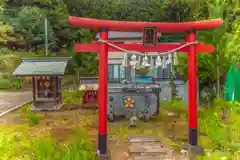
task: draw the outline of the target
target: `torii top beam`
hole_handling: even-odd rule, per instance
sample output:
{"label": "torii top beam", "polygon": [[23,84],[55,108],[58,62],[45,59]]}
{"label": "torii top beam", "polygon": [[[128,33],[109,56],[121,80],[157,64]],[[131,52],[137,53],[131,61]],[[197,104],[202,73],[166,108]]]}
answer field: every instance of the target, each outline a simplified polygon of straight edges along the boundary
{"label": "torii top beam", "polygon": [[98,30],[102,27],[106,27],[110,31],[134,32],[142,32],[144,29],[144,27],[152,27],[152,26],[156,27],[158,32],[165,33],[187,32],[191,30],[199,31],[200,30],[210,30],[215,29],[221,26],[222,24],[222,20],[220,19],[207,20],[192,22],[182,22],[176,23],[156,22],[136,22],[122,21],[102,20],[94,19],[90,18],[74,17],[70,16],[69,18],[69,22],[73,27],[80,28]]}

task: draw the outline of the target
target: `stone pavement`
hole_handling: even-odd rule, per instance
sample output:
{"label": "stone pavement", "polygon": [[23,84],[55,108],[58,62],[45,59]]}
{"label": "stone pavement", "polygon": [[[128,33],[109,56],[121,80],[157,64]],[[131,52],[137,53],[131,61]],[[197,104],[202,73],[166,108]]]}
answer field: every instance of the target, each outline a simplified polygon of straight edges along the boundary
{"label": "stone pavement", "polygon": [[167,145],[152,137],[131,137],[133,138],[129,138],[129,156],[128,160],[187,160],[187,158],[180,155],[176,156],[178,155],[174,154],[172,149],[167,146]]}
{"label": "stone pavement", "polygon": [[32,92],[30,91],[0,91],[0,115],[5,112],[18,106],[28,102],[32,100]]}

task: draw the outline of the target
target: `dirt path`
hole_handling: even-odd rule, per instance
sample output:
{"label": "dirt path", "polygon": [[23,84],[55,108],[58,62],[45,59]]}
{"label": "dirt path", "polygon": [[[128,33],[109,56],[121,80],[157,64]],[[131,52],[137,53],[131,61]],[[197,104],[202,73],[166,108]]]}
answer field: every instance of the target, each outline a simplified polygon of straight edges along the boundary
{"label": "dirt path", "polygon": [[167,145],[160,141],[155,139],[154,137],[145,136],[142,136],[138,137],[133,137],[129,138],[129,144],[128,151],[129,156],[128,160],[186,160],[188,159],[180,155],[174,154],[174,151]]}
{"label": "dirt path", "polygon": [[30,91],[0,91],[0,115],[7,111],[25,103],[26,103],[32,100],[32,92]]}
{"label": "dirt path", "polygon": [[113,160],[188,160],[188,158],[184,155],[174,152],[174,150],[165,143],[151,136],[132,136],[127,139],[129,140],[123,141],[118,139],[117,136],[110,136],[111,143],[110,148],[111,148],[110,159]]}

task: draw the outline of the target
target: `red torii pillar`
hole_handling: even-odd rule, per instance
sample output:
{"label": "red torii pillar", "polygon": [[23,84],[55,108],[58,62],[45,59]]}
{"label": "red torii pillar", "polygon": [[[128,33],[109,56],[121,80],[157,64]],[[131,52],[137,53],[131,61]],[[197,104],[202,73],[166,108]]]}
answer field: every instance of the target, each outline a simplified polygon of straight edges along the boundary
{"label": "red torii pillar", "polygon": [[[100,20],[88,18],[69,17],[69,21],[72,26],[79,28],[83,28],[97,30],[100,32],[100,39],[107,41],[108,39],[108,31],[139,32],[143,32],[145,27],[156,27],[158,32],[165,33],[170,33],[185,32],[187,41],[177,44],[159,44],[155,46],[151,47],[146,47],[141,44],[114,44],[114,45],[124,49],[132,51],[145,52],[164,52],[175,49],[187,43],[196,41],[196,31],[203,30],[209,30],[217,28],[222,24],[222,19],[209,20],[194,22],[172,23],[148,22],[136,22],[118,21]],[[95,52],[99,53],[99,94],[98,98],[99,112],[99,120],[98,151],[100,155],[105,155],[107,152],[107,108],[108,76],[108,51],[120,51],[117,49],[112,47],[107,44],[103,43],[98,43],[94,42],[91,44],[76,44],[76,52]],[[199,52],[214,52],[214,47],[210,45],[205,45],[202,43],[197,43],[199,44],[189,46],[181,49],[180,48],[179,52],[188,52],[188,90],[189,120],[189,146],[197,146],[197,128],[198,124],[197,119],[197,76],[196,53]]]}

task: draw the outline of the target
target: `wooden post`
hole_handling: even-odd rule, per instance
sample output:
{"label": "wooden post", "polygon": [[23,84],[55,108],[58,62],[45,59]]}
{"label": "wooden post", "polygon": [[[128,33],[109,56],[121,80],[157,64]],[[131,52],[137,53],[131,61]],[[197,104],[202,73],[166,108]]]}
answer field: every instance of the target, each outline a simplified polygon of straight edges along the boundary
{"label": "wooden post", "polygon": [[36,99],[36,81],[35,83],[36,78],[34,75],[32,78],[32,84],[33,98],[33,105],[35,105]]}
{"label": "wooden post", "polygon": [[[189,45],[188,60],[188,97],[189,115],[189,144],[192,145],[196,146],[198,142],[198,135],[197,131],[198,121],[197,112],[198,114],[197,105],[197,72],[196,53],[196,47],[195,45],[191,45],[190,47]],[[196,41],[196,32],[194,31],[190,31],[186,36],[187,42],[191,43]]]}
{"label": "wooden post", "polygon": [[160,113],[160,100],[159,96],[161,96],[159,94],[160,90],[158,89],[156,94],[157,96],[157,112],[156,112],[158,116]]}
{"label": "wooden post", "polygon": [[59,101],[59,87],[58,80],[58,76],[56,76],[55,80],[55,84],[56,88],[55,86],[56,90],[56,102],[58,105]]}
{"label": "wooden post", "polygon": [[58,93],[57,86],[57,76],[54,76],[55,85],[54,90],[54,97],[55,105],[57,105],[57,91]]}
{"label": "wooden post", "polygon": [[[102,96],[98,96],[98,102],[99,110],[98,114],[99,118],[98,141],[98,151],[100,155],[106,155],[107,153],[107,104],[108,100],[107,96],[108,88],[108,45],[104,43],[101,43],[100,45],[99,60],[99,73],[98,71],[99,77],[99,94],[97,94]],[[101,28],[99,32],[100,32],[100,38],[103,40],[108,40],[108,29],[106,28]]]}
{"label": "wooden post", "polygon": [[61,77],[59,75],[58,79],[59,91],[59,103],[62,103],[62,90]]}

